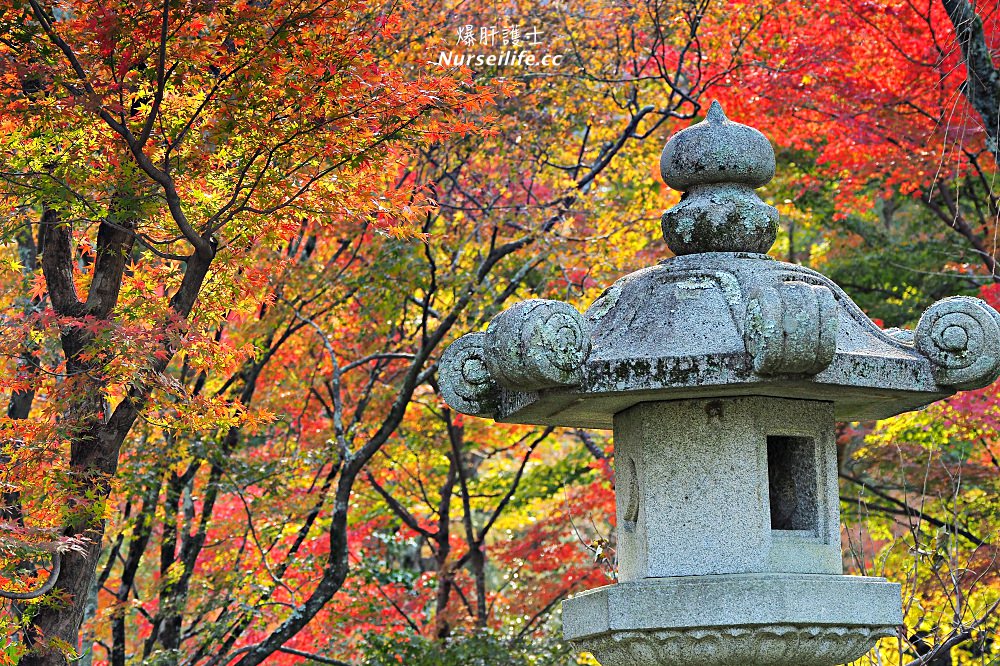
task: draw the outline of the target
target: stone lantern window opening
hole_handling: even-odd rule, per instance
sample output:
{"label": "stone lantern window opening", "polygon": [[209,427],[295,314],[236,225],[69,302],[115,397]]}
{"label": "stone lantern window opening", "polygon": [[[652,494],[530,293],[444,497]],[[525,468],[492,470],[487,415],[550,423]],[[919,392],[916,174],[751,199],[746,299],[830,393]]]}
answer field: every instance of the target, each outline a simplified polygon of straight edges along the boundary
{"label": "stone lantern window opening", "polygon": [[770,520],[771,530],[778,532],[806,532],[811,535],[817,535],[819,513],[816,466],[816,442],[812,438],[769,434],[766,438]]}

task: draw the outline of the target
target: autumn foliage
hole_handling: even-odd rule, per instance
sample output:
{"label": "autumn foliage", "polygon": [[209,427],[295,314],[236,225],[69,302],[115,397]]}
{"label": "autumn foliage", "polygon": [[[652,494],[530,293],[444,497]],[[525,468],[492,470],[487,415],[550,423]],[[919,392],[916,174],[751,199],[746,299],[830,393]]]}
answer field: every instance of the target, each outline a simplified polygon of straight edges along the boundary
{"label": "autumn foliage", "polygon": [[[613,444],[606,433],[505,426],[454,414],[439,397],[435,363],[445,345],[521,297],[556,296],[585,308],[614,278],[668,256],[657,229],[659,214],[675,197],[655,176],[658,152],[671,132],[702,116],[710,98],[720,98],[732,118],[762,128],[779,152],[778,179],[761,192],[784,216],[775,255],[828,272],[886,325],[910,325],[931,300],[954,293],[979,293],[995,303],[996,161],[982,118],[962,94],[967,72],[948,13],[936,2],[656,2],[365,3],[323,0],[110,2],[0,2],[0,236],[0,389],[9,407],[0,421],[0,589],[7,598],[0,619],[0,663],[214,664],[582,664],[558,638],[558,607],[563,597],[614,580]],[[906,663],[937,650],[964,665],[995,658],[998,401],[992,388],[881,424],[846,424],[840,437],[847,566],[906,582],[907,625],[880,649],[881,663]],[[496,54],[515,48],[550,64],[446,66],[441,53]],[[980,4],[986,38],[995,45],[997,12]]]}

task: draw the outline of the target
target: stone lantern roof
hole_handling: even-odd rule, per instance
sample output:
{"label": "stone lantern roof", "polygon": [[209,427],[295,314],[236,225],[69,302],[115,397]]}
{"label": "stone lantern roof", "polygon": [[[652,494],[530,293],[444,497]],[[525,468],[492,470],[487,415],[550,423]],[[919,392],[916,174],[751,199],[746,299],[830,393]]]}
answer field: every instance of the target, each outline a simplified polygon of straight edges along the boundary
{"label": "stone lantern roof", "polygon": [[581,315],[566,303],[536,299],[521,302],[496,316],[485,331],[466,335],[447,349],[439,364],[443,396],[455,410],[504,422],[611,429],[614,415],[639,403],[663,400],[751,395],[831,401],[837,420],[879,419],[923,406],[960,390],[986,386],[1000,376],[1000,315],[979,299],[959,296],[938,301],[924,313],[914,331],[878,328],[834,281],[810,269],[766,256],[776,237],[778,213],[753,191],[773,178],[776,160],[770,142],[757,130],[729,120],[715,101],[705,120],[672,136],[659,161],[664,182],[684,193],[680,203],[662,215],[663,236],[676,256],[618,279]]}

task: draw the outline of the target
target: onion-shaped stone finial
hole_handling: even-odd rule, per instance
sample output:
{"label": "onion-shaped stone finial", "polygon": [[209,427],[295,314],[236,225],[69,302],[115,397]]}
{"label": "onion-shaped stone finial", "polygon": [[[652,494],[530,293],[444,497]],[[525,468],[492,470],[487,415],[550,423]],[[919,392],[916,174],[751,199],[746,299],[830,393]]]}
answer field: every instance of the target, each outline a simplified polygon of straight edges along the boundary
{"label": "onion-shaped stone finial", "polygon": [[711,252],[747,252],[766,253],[776,239],[778,210],[762,202],[753,190],[768,183],[776,172],[774,152],[768,139],[756,129],[728,120],[717,100],[713,102],[705,120],[675,134],[666,144],[660,159],[661,175],[668,186],[686,193],[679,204],[664,213],[661,220],[664,236],[670,249],[677,255]]}
{"label": "onion-shaped stone finial", "polygon": [[465,334],[449,346],[443,353],[439,363],[439,383],[442,396],[447,404],[460,413],[476,416],[487,416],[491,417],[495,414],[499,395],[499,385],[490,373],[485,360],[484,342],[485,334],[481,332]]}
{"label": "onion-shaped stone finial", "polygon": [[493,318],[488,327],[485,340],[486,360],[491,373],[504,386],[512,390],[527,391],[578,384],[582,378],[582,367],[590,352],[591,344],[589,327],[578,311],[566,303],[550,300],[530,299],[516,304]]}
{"label": "onion-shaped stone finial", "polygon": [[915,331],[914,344],[933,364],[935,380],[940,384],[966,390],[985,387],[997,379],[1000,374],[1000,314],[982,300],[965,296],[957,296],[938,301],[922,314]]}

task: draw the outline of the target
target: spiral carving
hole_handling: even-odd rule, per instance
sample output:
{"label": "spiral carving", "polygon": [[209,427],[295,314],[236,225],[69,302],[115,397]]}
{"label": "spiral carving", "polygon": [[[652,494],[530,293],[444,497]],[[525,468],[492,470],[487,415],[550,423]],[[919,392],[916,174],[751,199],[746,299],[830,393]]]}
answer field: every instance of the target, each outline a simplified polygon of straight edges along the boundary
{"label": "spiral carving", "polygon": [[442,396],[447,404],[460,413],[477,416],[493,416],[496,412],[500,389],[495,379],[490,373],[486,361],[484,347],[485,333],[478,332],[465,335],[450,345],[443,353],[439,363],[439,383]]}
{"label": "spiral carving", "polygon": [[916,328],[914,342],[917,349],[930,360],[934,367],[934,377],[938,384],[963,389],[975,389],[987,386],[1000,376],[1000,314],[980,299],[963,296],[958,296],[940,300],[923,313]]}
{"label": "spiral carving", "polygon": [[582,379],[582,367],[590,352],[591,344],[589,327],[578,311],[568,304],[553,300],[530,299],[516,304],[493,318],[488,327],[485,340],[486,360],[490,372],[502,385],[511,390],[532,391],[559,386],[577,385]]}
{"label": "spiral carving", "polygon": [[752,292],[748,302],[744,334],[747,349],[753,359],[755,372],[763,375],[785,373],[816,374],[829,365],[835,354],[839,319],[836,299],[827,287],[796,281],[788,281],[775,286],[768,285],[759,287]]}

